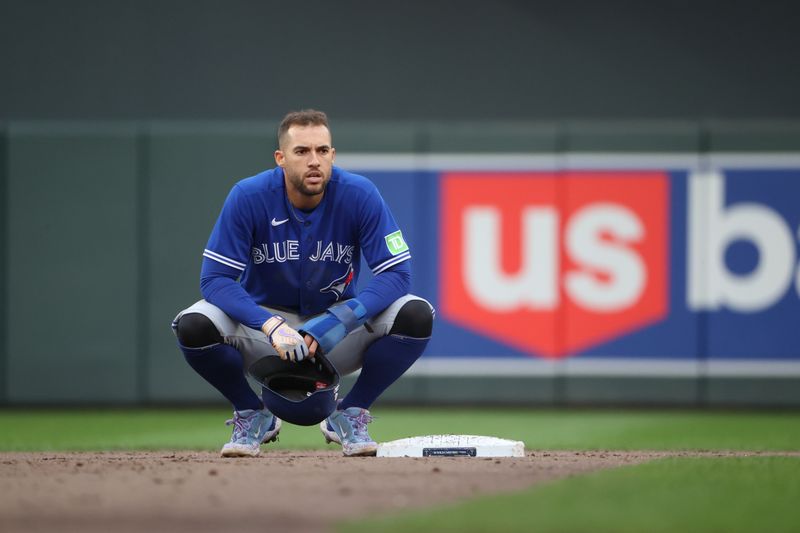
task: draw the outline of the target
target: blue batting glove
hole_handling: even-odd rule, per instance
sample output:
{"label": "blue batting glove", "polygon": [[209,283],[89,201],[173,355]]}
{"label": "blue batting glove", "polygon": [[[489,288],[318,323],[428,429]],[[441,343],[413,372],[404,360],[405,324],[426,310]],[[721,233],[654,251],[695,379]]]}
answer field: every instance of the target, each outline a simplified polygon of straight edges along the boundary
{"label": "blue batting glove", "polygon": [[317,341],[323,354],[329,353],[344,337],[365,322],[366,308],[358,299],[354,298],[328,308],[324,314],[309,320],[299,328],[300,334],[309,334]]}

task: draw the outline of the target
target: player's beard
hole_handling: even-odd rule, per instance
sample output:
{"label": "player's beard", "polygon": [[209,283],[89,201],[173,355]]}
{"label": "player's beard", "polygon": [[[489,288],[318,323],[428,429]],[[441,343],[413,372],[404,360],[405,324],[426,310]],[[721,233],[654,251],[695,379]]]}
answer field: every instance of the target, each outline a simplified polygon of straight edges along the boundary
{"label": "player's beard", "polygon": [[311,197],[323,194],[330,179],[330,175],[326,175],[321,172],[322,176],[322,182],[311,186],[307,185],[304,176],[290,176],[289,180],[297,191],[301,193],[302,195]]}

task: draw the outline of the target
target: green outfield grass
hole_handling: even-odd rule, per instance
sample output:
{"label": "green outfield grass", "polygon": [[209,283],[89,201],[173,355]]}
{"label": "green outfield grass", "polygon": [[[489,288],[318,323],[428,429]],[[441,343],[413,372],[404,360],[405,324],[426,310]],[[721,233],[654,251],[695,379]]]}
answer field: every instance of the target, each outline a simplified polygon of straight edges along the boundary
{"label": "green outfield grass", "polygon": [[[374,439],[382,441],[417,435],[449,433],[490,435],[524,441],[527,449],[595,450],[600,449],[637,450],[752,450],[765,451],[800,450],[800,413],[673,411],[549,410],[501,409],[449,409],[419,408],[377,408],[373,410],[377,418],[369,429]],[[135,450],[176,449],[216,450],[229,438],[231,429],[223,425],[230,412],[223,409],[147,410],[22,410],[0,409],[0,451]],[[317,427],[300,427],[286,424],[275,447],[283,449],[326,449]]]}
{"label": "green outfield grass", "polygon": [[379,531],[383,533],[428,532],[607,532],[787,532],[800,530],[800,457],[726,457],[722,458],[667,458],[636,466],[620,468],[567,479],[513,494],[498,495],[429,511],[414,512],[343,524],[337,530],[343,533],[363,533]]}

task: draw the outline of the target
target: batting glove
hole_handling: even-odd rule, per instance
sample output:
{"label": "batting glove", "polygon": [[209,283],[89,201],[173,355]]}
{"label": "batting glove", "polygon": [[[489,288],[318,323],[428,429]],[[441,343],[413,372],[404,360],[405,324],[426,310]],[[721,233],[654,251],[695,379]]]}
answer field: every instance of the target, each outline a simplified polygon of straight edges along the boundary
{"label": "batting glove", "polygon": [[342,303],[328,308],[325,313],[306,322],[300,329],[301,334],[311,335],[318,343],[323,354],[328,353],[348,334],[366,321],[366,307],[357,299],[353,298]]}
{"label": "batting glove", "polygon": [[283,360],[289,360],[295,362],[301,361],[309,355],[308,347],[303,338],[296,330],[287,325],[285,319],[277,315],[275,315],[265,322],[261,330],[267,335],[272,345]]}

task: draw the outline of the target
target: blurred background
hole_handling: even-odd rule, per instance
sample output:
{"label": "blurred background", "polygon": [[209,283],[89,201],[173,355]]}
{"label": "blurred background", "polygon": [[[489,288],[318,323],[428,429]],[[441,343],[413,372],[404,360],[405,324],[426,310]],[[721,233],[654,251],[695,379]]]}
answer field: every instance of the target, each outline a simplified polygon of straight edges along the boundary
{"label": "blurred background", "polygon": [[433,341],[423,359],[381,399],[388,403],[567,405],[800,406],[800,275],[797,252],[800,222],[800,66],[796,30],[800,9],[796,2],[426,1],[388,6],[365,2],[58,1],[0,0],[0,405],[150,405],[222,402],[185,364],[168,327],[174,314],[198,298],[201,252],[227,191],[237,181],[272,166],[276,124],[288,110],[313,107],[329,113],[339,165],[375,180],[412,245],[415,291],[438,308]]}

